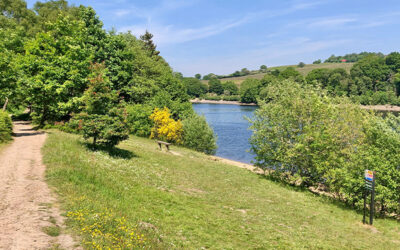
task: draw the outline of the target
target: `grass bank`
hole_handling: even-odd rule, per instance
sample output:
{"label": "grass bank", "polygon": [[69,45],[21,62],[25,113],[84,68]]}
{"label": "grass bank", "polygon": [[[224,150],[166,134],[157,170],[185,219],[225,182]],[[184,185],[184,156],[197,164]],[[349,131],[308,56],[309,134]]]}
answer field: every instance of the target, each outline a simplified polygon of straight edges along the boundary
{"label": "grass bank", "polygon": [[67,223],[76,233],[80,235],[85,246],[118,244],[128,246],[142,246],[154,248],[174,248],[197,249],[201,248],[224,249],[275,248],[345,248],[366,249],[370,248],[393,249],[400,249],[400,224],[396,221],[388,219],[377,219],[374,227],[363,226],[360,222],[362,215],[322,197],[277,183],[244,169],[214,161],[208,156],[186,149],[172,146],[173,153],[160,152],[155,142],[148,139],[134,137],[121,144],[117,150],[109,151],[93,151],[87,148],[78,136],[51,130],[43,150],[44,161],[47,166],[47,180],[59,195],[63,207],[67,212],[68,218]]}
{"label": "grass bank", "polygon": [[[289,67],[293,67],[298,71],[304,76],[305,76],[311,71],[315,69],[323,68],[326,69],[331,69],[342,68],[346,70],[349,74],[351,67],[352,67],[354,63],[323,63],[321,64],[307,64],[303,67],[299,67],[296,65],[290,65],[271,67],[268,68],[268,71],[271,71],[277,69],[282,71],[283,70]],[[245,76],[233,77],[219,79],[223,82],[226,81],[232,81],[239,86],[245,79],[250,78],[258,79],[262,79],[266,73],[258,73],[256,74],[252,74]],[[203,80],[204,84],[209,82],[207,80]]]}

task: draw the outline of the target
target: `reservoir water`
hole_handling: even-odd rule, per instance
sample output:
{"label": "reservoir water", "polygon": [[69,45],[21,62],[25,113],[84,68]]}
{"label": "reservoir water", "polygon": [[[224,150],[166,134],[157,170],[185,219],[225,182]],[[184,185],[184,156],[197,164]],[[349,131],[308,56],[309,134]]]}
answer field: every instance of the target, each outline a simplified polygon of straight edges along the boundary
{"label": "reservoir water", "polygon": [[251,163],[255,156],[248,152],[250,148],[249,139],[252,133],[249,129],[250,124],[244,117],[252,118],[254,112],[257,108],[257,106],[244,106],[225,104],[193,104],[194,110],[199,114],[203,114],[209,124],[217,135],[218,137],[217,142],[218,148],[215,156],[217,156],[246,163]]}

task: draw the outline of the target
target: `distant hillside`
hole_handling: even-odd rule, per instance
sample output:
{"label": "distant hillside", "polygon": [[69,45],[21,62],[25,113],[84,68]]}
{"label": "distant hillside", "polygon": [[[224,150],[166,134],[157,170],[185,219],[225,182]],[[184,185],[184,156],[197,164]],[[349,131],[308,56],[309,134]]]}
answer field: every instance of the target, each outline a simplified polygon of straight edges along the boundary
{"label": "distant hillside", "polygon": [[[232,81],[239,85],[246,79],[249,78],[261,79],[265,76],[264,75],[276,69],[283,70],[287,68],[288,67],[293,67],[303,75],[305,76],[306,75],[311,71],[315,69],[323,68],[334,69],[338,68],[342,68],[349,72],[354,63],[323,63],[319,64],[307,64],[303,67],[299,67],[296,65],[288,65],[284,66],[270,67],[266,73],[259,73],[236,77],[230,77],[219,79],[223,82],[228,81]],[[208,84],[208,80],[203,80],[201,81]]]}

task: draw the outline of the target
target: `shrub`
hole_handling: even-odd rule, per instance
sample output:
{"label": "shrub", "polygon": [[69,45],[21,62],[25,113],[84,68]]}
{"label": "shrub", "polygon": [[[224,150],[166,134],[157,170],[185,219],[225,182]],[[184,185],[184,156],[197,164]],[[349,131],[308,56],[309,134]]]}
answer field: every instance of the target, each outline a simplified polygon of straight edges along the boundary
{"label": "shrub", "polygon": [[164,140],[170,142],[174,142],[178,143],[178,144],[182,142],[182,134],[183,132],[182,127],[182,123],[180,120],[176,121],[171,118],[171,114],[168,108],[162,108],[164,109],[155,108],[153,112],[149,118],[153,121],[154,125],[152,129],[151,128],[151,133],[150,138],[154,138]]}
{"label": "shrub", "polygon": [[330,98],[325,91],[291,81],[284,81],[272,84],[267,87],[269,102],[261,104],[252,121],[253,135],[251,139],[252,150],[256,155],[256,165],[270,171],[272,175],[288,183],[295,183],[307,186],[318,186],[322,185],[339,199],[355,207],[361,207],[364,189],[363,173],[366,168],[377,172],[376,189],[377,208],[383,213],[388,212],[400,212],[399,202],[400,196],[400,174],[398,170],[400,161],[400,146],[399,121],[391,116],[385,119],[376,116],[343,98]]}
{"label": "shrub", "polygon": [[75,119],[79,120],[79,130],[82,132],[85,139],[93,138],[93,145],[101,144],[112,147],[118,144],[119,142],[128,138],[128,132],[126,124],[124,120],[124,114],[122,109],[118,108],[112,108],[107,115],[91,114],[81,112]]}
{"label": "shrub", "polygon": [[321,64],[322,63],[321,59],[320,59],[313,61],[313,64]]}
{"label": "shrub", "polygon": [[384,104],[388,104],[397,105],[397,100],[396,93],[393,91],[377,91],[373,93],[371,97],[371,103],[369,103],[373,105]]}
{"label": "shrub", "polygon": [[266,72],[267,70],[267,66],[265,65],[261,65],[260,68],[260,70],[258,71],[262,72]]}
{"label": "shrub", "polygon": [[153,109],[150,105],[144,104],[133,104],[135,105],[130,105],[126,107],[127,113],[127,125],[130,133],[134,134],[138,136],[146,137],[150,136],[151,132],[151,129],[153,125],[152,120],[149,118],[152,113]]}
{"label": "shrub", "polygon": [[11,139],[12,129],[12,121],[8,113],[4,111],[0,110],[0,143],[3,142],[7,141]]}
{"label": "shrub", "polygon": [[169,110],[171,114],[174,119],[182,119],[182,118],[192,114],[194,111],[192,107],[191,103],[184,100],[176,99],[178,100],[172,100],[174,99],[171,95],[170,93],[165,90],[161,91],[159,91],[151,100],[148,104],[154,108],[158,108],[161,109],[165,107],[167,107]]}
{"label": "shrub", "polygon": [[305,67],[305,63],[304,62],[300,62],[298,65],[298,67],[302,68]]}
{"label": "shrub", "polygon": [[302,82],[304,81],[304,77],[302,76],[300,72],[299,72],[293,67],[288,67],[281,71],[279,73],[278,78],[282,80],[290,79],[295,81],[298,82]]}
{"label": "shrub", "polygon": [[[358,149],[352,160],[353,164],[349,165],[345,173],[347,174],[342,183],[340,183],[343,188],[343,192],[347,198],[362,208],[362,197],[364,185],[364,181],[360,177],[360,172],[367,168],[376,172],[376,208],[381,214],[390,213],[400,213],[400,173],[399,169],[400,165],[400,147],[399,120],[390,115],[385,119],[378,117],[371,117],[369,123],[364,127],[365,141]],[[358,185],[353,184],[358,179]]]}
{"label": "shrub", "polygon": [[212,100],[219,101],[223,98],[221,96],[217,96],[207,95],[203,98],[206,100]]}
{"label": "shrub", "polygon": [[238,95],[233,96],[233,95],[231,96],[224,96],[221,98],[225,101],[238,101],[240,100],[240,96]]}
{"label": "shrub", "polygon": [[183,146],[208,154],[215,154],[217,148],[216,141],[216,137],[212,129],[208,124],[204,116],[200,116],[195,114],[183,120]]}

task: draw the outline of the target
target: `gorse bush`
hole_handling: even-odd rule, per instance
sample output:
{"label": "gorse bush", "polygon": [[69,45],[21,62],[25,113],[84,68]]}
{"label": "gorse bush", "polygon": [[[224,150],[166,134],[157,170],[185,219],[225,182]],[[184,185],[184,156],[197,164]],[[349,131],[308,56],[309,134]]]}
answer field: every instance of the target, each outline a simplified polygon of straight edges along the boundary
{"label": "gorse bush", "polygon": [[8,113],[2,110],[0,110],[0,143],[7,141],[11,139],[12,129],[12,121]]}
{"label": "gorse bush", "polygon": [[325,91],[291,81],[285,81],[278,83],[273,83],[267,87],[269,103],[262,103],[251,122],[254,133],[251,139],[252,150],[256,155],[256,165],[267,170],[275,177],[290,183],[300,183],[305,186],[318,186],[322,185],[330,192],[334,193],[337,198],[355,207],[361,207],[364,189],[363,173],[366,168],[377,172],[377,208],[382,212],[400,212],[398,201],[400,200],[400,176],[399,172],[400,162],[400,135],[396,131],[398,124],[397,120],[391,117],[385,119],[377,117],[345,99],[329,97]]}
{"label": "gorse bush", "polygon": [[175,142],[179,144],[182,142],[182,135],[183,131],[182,127],[182,123],[180,120],[176,121],[172,118],[169,109],[165,107],[164,109],[155,108],[153,112],[150,117],[154,124],[153,128],[151,129],[151,133],[150,138],[153,138],[163,140],[170,142]]}
{"label": "gorse bush", "polygon": [[205,117],[195,114],[187,118],[182,121],[183,125],[183,146],[208,154],[214,154],[217,148],[216,143],[216,137],[211,127],[207,123]]}

